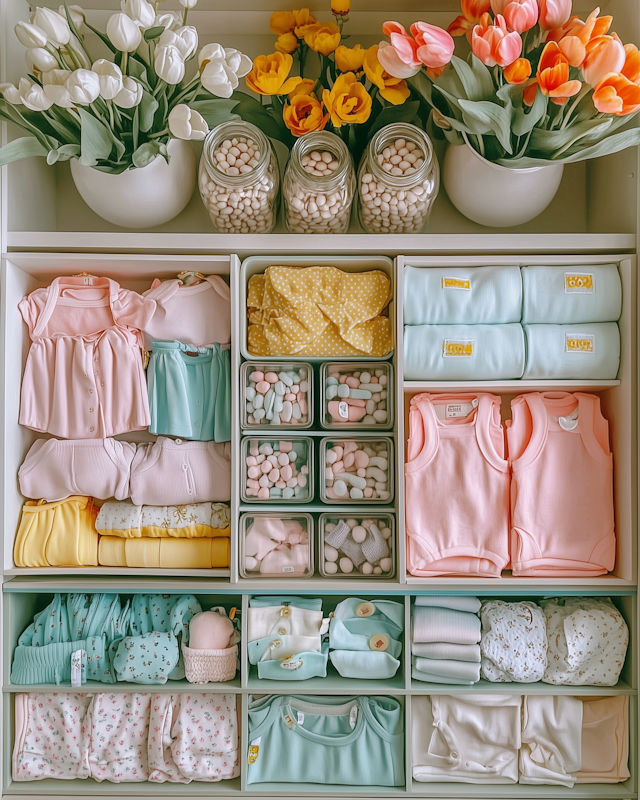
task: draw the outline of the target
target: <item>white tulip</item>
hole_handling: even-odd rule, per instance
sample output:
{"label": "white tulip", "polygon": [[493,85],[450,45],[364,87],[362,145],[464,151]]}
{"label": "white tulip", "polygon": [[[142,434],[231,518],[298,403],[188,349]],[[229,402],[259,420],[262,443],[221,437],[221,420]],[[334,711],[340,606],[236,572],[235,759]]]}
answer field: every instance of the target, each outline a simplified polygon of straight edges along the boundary
{"label": "white tulip", "polygon": [[121,8],[124,13],[144,30],[146,30],[154,26],[155,20],[155,8],[146,0],[121,0]]}
{"label": "white tulip", "polygon": [[71,31],[66,17],[49,8],[37,7],[33,21],[45,34],[49,42],[57,48],[61,47],[69,42],[71,35]]}
{"label": "white tulip", "polygon": [[[86,13],[84,9],[77,5],[70,5],[68,8],[73,24],[79,34],[83,34],[85,30]],[[65,5],[59,6],[58,13],[66,19],[66,14]]]}
{"label": "white tulip", "polygon": [[197,0],[179,0],[181,6],[182,6],[187,9],[191,9],[195,7],[197,3]]}
{"label": "white tulip", "polygon": [[44,31],[34,24],[21,21],[16,24],[14,29],[16,36],[23,45],[28,48],[44,48],[47,43],[47,37]]}
{"label": "white tulip", "polygon": [[19,90],[11,83],[2,83],[0,86],[0,92],[8,103],[15,105],[21,105],[22,101]]}
{"label": "white tulip", "polygon": [[132,52],[136,50],[142,41],[142,34],[139,26],[124,13],[118,13],[111,16],[107,22],[106,33],[109,39],[116,49],[125,52]]}
{"label": "white tulip", "polygon": [[173,136],[179,139],[188,140],[200,140],[204,139],[209,129],[205,120],[197,111],[193,110],[186,104],[179,104],[173,108],[168,117],[169,128]]}
{"label": "white tulip", "polygon": [[65,108],[74,108],[76,104],[73,101],[65,84],[72,72],[68,70],[54,69],[42,75],[43,88],[45,95],[57,106]]}
{"label": "white tulip", "polygon": [[81,68],[87,69],[91,69],[91,63],[84,50],[80,42],[75,35],[72,34],[71,38],[66,48],[68,50],[72,50],[76,60],[79,61]]}
{"label": "white tulip", "polygon": [[176,29],[182,25],[182,15],[176,11],[170,11],[156,16],[154,24],[154,27],[163,27],[167,30]]}
{"label": "white tulip", "polygon": [[197,50],[198,38],[197,30],[192,26],[183,26],[174,31],[170,30],[165,30],[159,38],[158,45],[162,47],[173,45],[178,48],[184,60],[191,58]]}
{"label": "white tulip", "polygon": [[123,87],[123,77],[120,68],[114,63],[106,59],[99,59],[93,63],[92,68],[93,72],[97,74],[99,78],[100,88],[100,96],[107,100],[114,99]]}
{"label": "white tulip", "polygon": [[28,67],[33,71],[34,67],[37,71],[46,72],[55,69],[59,66],[57,59],[47,50],[44,48],[32,48],[26,50],[25,57]]}
{"label": "white tulip", "polygon": [[68,78],[65,85],[73,102],[79,105],[88,105],[96,100],[100,93],[100,83],[99,76],[91,70],[81,69],[77,69]]}
{"label": "white tulip", "polygon": [[207,45],[201,50],[198,58],[201,75],[201,84],[212,94],[219,97],[229,98],[238,86],[239,82],[238,78],[248,74],[252,67],[251,59],[237,50],[231,48],[226,49],[217,43]]}
{"label": "white tulip", "polygon": [[49,99],[40,85],[25,78],[21,78],[18,89],[23,103],[28,109],[39,112],[48,110],[53,105],[53,101]]}
{"label": "white tulip", "polygon": [[179,49],[174,44],[156,48],[154,65],[156,73],[160,79],[171,85],[176,85],[182,80],[185,74],[185,67],[184,60]]}
{"label": "white tulip", "polygon": [[137,106],[141,102],[143,94],[143,87],[138,81],[128,76],[123,76],[123,87],[113,100],[114,104],[122,108],[128,109]]}

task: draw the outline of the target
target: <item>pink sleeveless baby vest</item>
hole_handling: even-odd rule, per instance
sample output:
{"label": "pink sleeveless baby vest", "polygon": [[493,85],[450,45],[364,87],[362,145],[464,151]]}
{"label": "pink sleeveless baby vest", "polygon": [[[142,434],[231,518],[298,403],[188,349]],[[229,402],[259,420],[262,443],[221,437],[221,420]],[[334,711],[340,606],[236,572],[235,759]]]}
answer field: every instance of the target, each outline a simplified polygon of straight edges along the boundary
{"label": "pink sleeveless baby vest", "polygon": [[609,449],[608,424],[601,414],[599,397],[582,393],[546,392],[521,395],[512,400],[512,422],[507,424],[507,436],[512,469],[511,505],[512,512],[511,555],[514,576],[596,576],[608,573],[614,567],[615,551],[612,456]]}
{"label": "pink sleeveless baby vest", "polygon": [[409,425],[410,431],[405,472],[407,551],[407,569],[414,576],[466,575],[484,577],[499,577],[509,561],[509,468],[504,456],[504,434],[500,414],[500,398],[487,393],[441,395],[423,393],[411,398]]}

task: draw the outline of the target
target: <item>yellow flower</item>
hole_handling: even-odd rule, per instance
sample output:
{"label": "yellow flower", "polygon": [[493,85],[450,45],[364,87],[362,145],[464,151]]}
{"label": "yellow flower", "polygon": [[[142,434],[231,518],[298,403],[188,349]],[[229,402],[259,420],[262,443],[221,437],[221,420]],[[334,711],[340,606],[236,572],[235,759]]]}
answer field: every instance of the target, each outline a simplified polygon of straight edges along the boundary
{"label": "yellow flower", "polygon": [[348,15],[351,7],[351,0],[331,0],[331,10],[334,15],[344,16]]}
{"label": "yellow flower", "polygon": [[293,64],[293,59],[291,55],[277,52],[266,56],[258,56],[254,61],[253,69],[245,78],[247,86],[256,93],[267,95],[275,95],[288,94],[302,81],[300,77],[288,77]]}
{"label": "yellow flower", "polygon": [[279,36],[275,44],[276,51],[286,54],[291,54],[298,48],[298,40],[294,33],[288,32]]}
{"label": "yellow flower", "polygon": [[408,86],[405,80],[393,77],[388,74],[378,60],[377,55],[379,45],[372,45],[366,52],[363,65],[366,76],[370,82],[378,88],[381,96],[389,102],[395,105],[401,105],[409,97],[410,93]]}
{"label": "yellow flower", "polygon": [[351,48],[341,45],[335,50],[335,62],[338,69],[342,72],[357,72],[362,69],[364,59],[366,51],[358,44]]}
{"label": "yellow flower", "polygon": [[283,108],[283,117],[285,124],[295,137],[299,137],[311,132],[324,129],[329,119],[329,114],[323,115],[322,104],[315,96],[308,94],[295,94],[290,97],[290,103]]}
{"label": "yellow flower", "polygon": [[302,79],[300,83],[289,93],[289,98],[290,100],[296,96],[301,95],[309,95],[313,94],[317,81],[310,79]]}
{"label": "yellow flower", "polygon": [[279,36],[281,36],[292,31],[295,27],[295,21],[294,14],[289,11],[276,11],[271,15],[270,22],[270,27],[273,33]]}
{"label": "yellow flower", "polygon": [[358,82],[355,76],[351,71],[338,76],[331,91],[324,90],[323,97],[324,104],[331,116],[332,125],[340,128],[342,124],[363,123],[367,121],[370,115],[372,106],[372,99],[362,84]]}
{"label": "yellow flower", "polygon": [[316,24],[315,18],[311,16],[308,9],[303,9],[299,10],[294,10],[295,28],[294,32],[299,39],[303,39],[308,29],[312,26]]}
{"label": "yellow flower", "polygon": [[340,43],[341,34],[337,25],[330,23],[321,23],[311,26],[305,34],[304,39],[306,44],[314,51],[326,56],[334,52]]}

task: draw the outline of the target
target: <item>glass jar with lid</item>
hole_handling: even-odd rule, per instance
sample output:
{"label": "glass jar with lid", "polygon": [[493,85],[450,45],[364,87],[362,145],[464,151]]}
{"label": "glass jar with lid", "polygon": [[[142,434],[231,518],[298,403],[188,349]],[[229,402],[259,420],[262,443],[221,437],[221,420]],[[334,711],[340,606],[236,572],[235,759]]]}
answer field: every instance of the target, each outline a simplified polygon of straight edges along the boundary
{"label": "glass jar with lid", "polygon": [[276,225],[279,182],[279,173],[276,155],[269,140],[259,128],[245,121],[232,121],[218,126],[211,131],[205,139],[199,170],[199,186],[202,199],[216,231],[222,233],[270,233]]}
{"label": "glass jar with lid", "polygon": [[361,225],[368,233],[417,233],[422,230],[428,218],[439,189],[439,167],[430,138],[418,127],[405,123],[395,123],[384,127],[373,136],[361,160],[358,175],[359,215]]}
{"label": "glass jar with lid", "polygon": [[315,233],[319,234],[346,233],[349,228],[351,208],[355,192],[355,170],[349,150],[341,138],[329,132],[317,131],[298,138],[292,150],[283,181],[283,191],[287,229],[293,233]]}

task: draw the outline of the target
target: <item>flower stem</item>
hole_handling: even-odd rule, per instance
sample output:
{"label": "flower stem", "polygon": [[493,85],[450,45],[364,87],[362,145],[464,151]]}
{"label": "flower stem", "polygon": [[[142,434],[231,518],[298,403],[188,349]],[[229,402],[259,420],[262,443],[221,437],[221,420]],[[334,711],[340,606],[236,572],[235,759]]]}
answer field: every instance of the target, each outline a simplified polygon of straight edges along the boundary
{"label": "flower stem", "polygon": [[147,135],[149,139],[153,139],[158,138],[165,135],[169,132],[169,128],[166,128],[162,130],[162,131]]}
{"label": "flower stem", "polygon": [[572,115],[575,109],[584,96],[592,89],[586,82],[567,111],[563,122],[561,126],[560,125],[560,130],[564,130],[567,126]]}
{"label": "flower stem", "polygon": [[121,67],[122,75],[126,75],[127,62],[128,58],[128,54],[126,51],[122,51]]}
{"label": "flower stem", "polygon": [[52,55],[56,58],[60,68],[65,70],[65,65],[62,59],[61,53],[50,46],[48,44],[45,49]]}
{"label": "flower stem", "polygon": [[188,10],[190,10],[186,7],[185,6],[183,17],[183,23],[182,21],[183,26],[186,26],[187,22]]}

